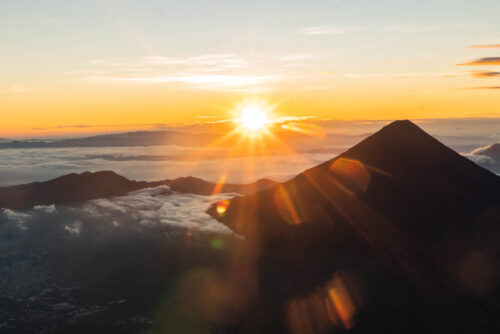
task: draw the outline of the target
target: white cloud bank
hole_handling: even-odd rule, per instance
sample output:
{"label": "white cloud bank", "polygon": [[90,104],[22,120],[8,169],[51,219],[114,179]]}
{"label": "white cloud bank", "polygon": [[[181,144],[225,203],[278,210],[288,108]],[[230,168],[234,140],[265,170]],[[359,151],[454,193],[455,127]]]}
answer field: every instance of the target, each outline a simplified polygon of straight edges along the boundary
{"label": "white cloud bank", "polygon": [[40,220],[48,219],[52,222],[51,226],[61,232],[63,231],[71,235],[77,235],[97,229],[104,232],[119,228],[140,232],[149,229],[186,230],[202,233],[232,234],[231,230],[211,217],[205,212],[212,203],[232,197],[236,194],[221,194],[213,196],[199,196],[199,195],[170,192],[167,186],[148,188],[132,192],[125,196],[114,197],[107,199],[98,199],[89,201],[80,206],[71,207],[41,206],[35,206],[32,211],[20,212],[8,209],[2,209],[3,217],[7,222],[16,226],[19,230],[26,231],[38,224]]}
{"label": "white cloud bank", "polygon": [[109,223],[115,225],[121,221],[126,220],[131,220],[139,225],[165,225],[194,230],[202,232],[225,233],[232,233],[230,229],[218,222],[207,214],[205,212],[211,203],[232,197],[231,195],[225,194],[214,196],[203,196],[179,193],[167,194],[168,187],[164,186],[150,188],[139,190],[131,193],[126,196],[110,198],[111,199],[99,199],[87,202],[83,207],[83,210],[93,216],[101,217]]}

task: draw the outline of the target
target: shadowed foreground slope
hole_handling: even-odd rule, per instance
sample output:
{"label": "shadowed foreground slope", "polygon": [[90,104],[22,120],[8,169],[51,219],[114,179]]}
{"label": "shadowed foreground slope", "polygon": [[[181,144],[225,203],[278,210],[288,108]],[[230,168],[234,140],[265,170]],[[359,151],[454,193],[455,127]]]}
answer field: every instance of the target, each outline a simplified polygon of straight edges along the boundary
{"label": "shadowed foreground slope", "polygon": [[247,239],[249,252],[254,257],[258,289],[247,312],[233,325],[222,328],[221,332],[272,332],[317,333],[348,330],[352,333],[497,333],[500,329],[499,311],[498,259],[500,236],[500,178],[446,147],[409,121],[396,121],[334,159],[306,171],[289,181],[256,194],[233,198],[226,210],[209,209],[211,214]]}

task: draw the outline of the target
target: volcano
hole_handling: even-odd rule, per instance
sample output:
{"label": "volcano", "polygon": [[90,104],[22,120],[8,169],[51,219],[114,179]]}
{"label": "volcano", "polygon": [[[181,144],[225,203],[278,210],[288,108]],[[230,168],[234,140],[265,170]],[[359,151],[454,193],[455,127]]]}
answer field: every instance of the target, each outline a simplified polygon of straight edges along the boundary
{"label": "volcano", "polygon": [[348,331],[352,333],[498,333],[500,329],[499,279],[500,221],[500,178],[445,146],[410,121],[393,122],[337,157],[303,172],[291,180],[255,194],[237,197],[231,200],[225,211],[209,208],[209,213],[247,239],[245,254],[251,254],[258,288],[246,312],[220,332],[326,333]]}

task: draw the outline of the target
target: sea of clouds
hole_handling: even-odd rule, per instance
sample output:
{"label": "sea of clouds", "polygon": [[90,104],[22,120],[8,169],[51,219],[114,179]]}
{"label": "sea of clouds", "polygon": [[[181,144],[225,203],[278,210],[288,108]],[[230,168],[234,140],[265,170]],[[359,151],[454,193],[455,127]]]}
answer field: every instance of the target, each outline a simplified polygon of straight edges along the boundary
{"label": "sea of clouds", "polygon": [[[143,180],[153,180],[170,179],[183,176],[194,176],[215,182],[225,173],[228,182],[237,183],[246,183],[265,177],[280,181],[291,178],[302,171],[338,155],[370,134],[387,125],[391,121],[332,121],[326,120],[314,122],[324,133],[323,138],[305,137],[297,141],[297,137],[286,137],[289,142],[284,142],[289,149],[272,149],[253,156],[245,156],[245,149],[234,156],[234,148],[217,146],[192,147],[181,145],[114,147],[0,149],[0,186],[47,180],[67,173],[104,170],[112,170],[130,179]],[[500,118],[465,118],[464,119],[418,120],[416,124],[445,144],[486,167],[491,166],[483,157],[474,155],[474,149],[500,142]],[[221,138],[227,132],[227,128],[220,129],[216,124],[200,125],[176,129],[188,135],[192,131],[220,133]]]}
{"label": "sea of clouds", "polygon": [[[294,176],[304,170],[331,158],[335,154],[331,152],[319,154],[314,153],[296,154],[288,152],[276,152],[272,155],[264,155],[252,157],[243,157],[226,158],[227,152],[222,148],[212,150],[211,154],[200,155],[201,148],[189,148],[169,145],[169,146],[103,148],[58,148],[8,149],[0,150],[0,186],[4,186],[51,179],[68,173],[89,171],[112,170],[130,179],[152,181],[187,176],[194,176],[215,182],[220,178],[223,173],[228,175],[227,182],[244,183],[252,182],[260,178],[267,177],[277,180],[285,180]],[[337,149],[336,153],[340,153],[342,149]]]}
{"label": "sea of clouds", "polygon": [[0,228],[7,229],[21,237],[33,230],[39,231],[41,225],[47,224],[44,234],[52,232],[56,235],[85,235],[98,232],[101,236],[106,233],[116,234],[123,230],[145,233],[149,230],[163,229],[166,233],[183,233],[187,230],[198,233],[232,234],[231,230],[211,217],[205,212],[211,204],[234,196],[237,194],[223,194],[208,196],[171,192],[166,185],[132,192],[124,196],[92,200],[75,206],[36,205],[31,210],[21,211],[16,211],[8,209],[0,209]]}

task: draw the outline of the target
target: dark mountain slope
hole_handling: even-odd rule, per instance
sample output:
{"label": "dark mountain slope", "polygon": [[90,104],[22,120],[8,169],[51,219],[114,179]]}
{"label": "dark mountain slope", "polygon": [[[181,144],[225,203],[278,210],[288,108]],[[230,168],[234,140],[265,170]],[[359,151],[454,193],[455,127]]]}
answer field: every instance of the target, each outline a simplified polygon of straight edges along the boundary
{"label": "dark mountain slope", "polygon": [[304,333],[323,332],[341,328],[350,329],[350,333],[461,333],[498,332],[500,324],[498,318],[498,256],[500,237],[500,178],[446,147],[409,121],[396,121],[334,159],[301,173],[290,181],[257,194],[235,198],[221,217],[212,207],[211,214],[248,239],[248,250],[254,257],[259,288],[252,308],[233,326],[224,330],[239,332],[263,331]]}
{"label": "dark mountain slope", "polygon": [[27,184],[0,188],[0,207],[14,209],[20,209],[27,208],[37,205],[64,204],[71,204],[97,198],[123,195],[131,191],[151,186],[148,182],[131,181],[111,171],[100,171],[94,173],[86,172],[79,174],[74,173],[65,175],[45,182],[35,182]]}
{"label": "dark mountain slope", "polygon": [[172,190],[185,193],[191,193],[201,195],[211,195],[216,188],[218,192],[249,194],[265,189],[275,184],[275,182],[267,179],[259,180],[253,183],[241,185],[233,184],[223,184],[218,187],[213,183],[194,177],[185,177],[168,180],[151,182],[130,180],[111,171],[99,171],[94,173],[86,172],[80,174],[72,173],[44,182],[35,182],[27,184],[4,187],[0,187],[0,208],[19,209],[26,209],[35,205],[66,204],[74,204],[93,199],[124,195],[128,192],[144,188],[165,185],[169,186]]}
{"label": "dark mountain slope", "polygon": [[[170,180],[161,181],[165,184],[169,186],[172,190],[187,193],[192,193],[200,195],[211,195],[216,187],[216,184],[194,177],[189,177],[182,177]],[[249,184],[240,185],[238,184],[223,184],[218,191],[219,192],[229,193],[250,194],[266,189],[277,184],[276,182],[268,179],[261,179],[257,181]]]}

